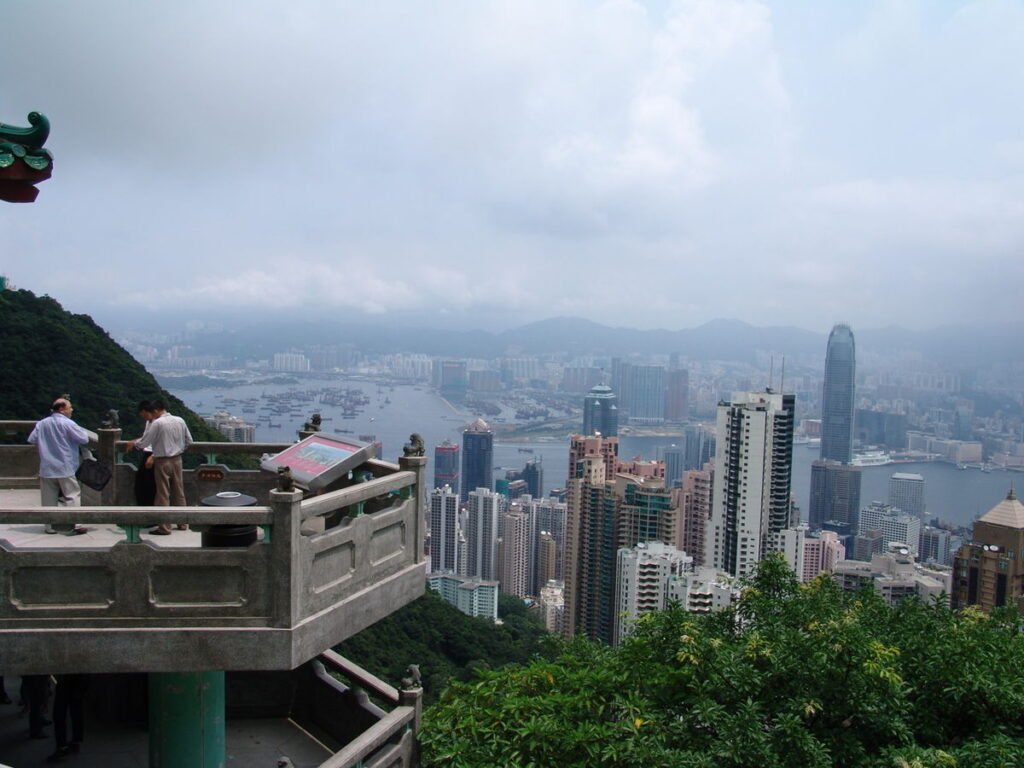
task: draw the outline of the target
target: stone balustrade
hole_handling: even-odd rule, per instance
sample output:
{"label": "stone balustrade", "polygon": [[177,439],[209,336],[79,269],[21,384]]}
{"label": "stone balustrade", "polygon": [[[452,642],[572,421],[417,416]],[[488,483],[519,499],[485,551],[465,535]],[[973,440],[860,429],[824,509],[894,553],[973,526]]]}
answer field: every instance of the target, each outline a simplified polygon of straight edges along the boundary
{"label": "stone balustrade", "polygon": [[[221,490],[238,490],[266,500],[265,505],[245,508],[184,507],[154,508],[111,503],[135,472],[131,465],[116,464],[115,478],[98,500],[105,505],[73,508],[0,508],[0,644],[4,649],[4,671],[10,673],[45,673],[204,670],[284,670],[296,667],[421,595],[424,589],[422,482],[426,459],[412,456],[394,464],[375,460],[363,465],[373,479],[305,500],[301,491],[271,491],[275,478],[257,470],[232,470],[210,463],[191,471],[191,501]],[[160,523],[194,526],[256,525],[261,532],[258,542],[243,548],[172,546],[139,537],[139,532]],[[61,546],[19,546],[10,531],[44,523],[75,523],[89,527],[109,526],[116,540],[107,548],[83,548],[64,541]],[[276,452],[285,446],[218,443],[192,446],[193,452],[223,454]],[[0,478],[24,476],[23,446],[0,446]],[[115,460],[117,450],[124,447],[113,430],[99,430],[99,452]]]}

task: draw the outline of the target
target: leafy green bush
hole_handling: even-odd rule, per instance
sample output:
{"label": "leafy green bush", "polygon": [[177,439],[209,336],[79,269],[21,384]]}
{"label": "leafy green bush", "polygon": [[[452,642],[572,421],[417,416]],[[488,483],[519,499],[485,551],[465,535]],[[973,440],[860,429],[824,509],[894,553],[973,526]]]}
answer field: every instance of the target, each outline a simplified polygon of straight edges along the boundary
{"label": "leafy green bush", "polygon": [[855,595],[843,594],[828,577],[799,585],[781,559],[765,560],[733,609],[701,617],[676,608],[644,616],[621,648],[611,649],[578,639],[563,645],[557,658],[480,673],[475,681],[453,684],[426,714],[421,739],[425,766],[685,766],[689,768],[826,768],[834,765],[855,768],[1018,766],[1024,737],[1024,640],[1017,615],[1003,612],[990,618],[972,610],[957,614],[945,607],[908,600],[891,609],[871,590]]}

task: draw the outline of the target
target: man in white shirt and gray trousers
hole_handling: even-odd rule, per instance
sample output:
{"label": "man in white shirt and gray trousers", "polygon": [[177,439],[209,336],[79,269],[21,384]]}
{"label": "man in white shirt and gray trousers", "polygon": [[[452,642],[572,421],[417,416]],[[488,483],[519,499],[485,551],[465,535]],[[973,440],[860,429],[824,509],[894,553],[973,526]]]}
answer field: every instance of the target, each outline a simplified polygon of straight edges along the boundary
{"label": "man in white shirt and gray trousers", "polygon": [[[159,400],[146,400],[139,403],[139,413],[148,423],[141,438],[129,442],[129,449],[152,449],[156,487],[154,506],[186,506],[184,490],[181,455],[194,442],[184,419],[167,413],[164,403]],[[171,534],[171,526],[164,524],[150,530],[150,534],[165,535]]]}
{"label": "man in white shirt and gray trousers", "polygon": [[[27,441],[37,446],[39,454],[39,467],[41,507],[81,506],[81,490],[76,475],[80,462],[80,449],[89,443],[89,433],[72,420],[73,407],[68,397],[59,397],[52,403],[50,416],[37,422]],[[47,525],[45,529],[47,533],[62,533],[73,534],[85,531],[74,525]]]}

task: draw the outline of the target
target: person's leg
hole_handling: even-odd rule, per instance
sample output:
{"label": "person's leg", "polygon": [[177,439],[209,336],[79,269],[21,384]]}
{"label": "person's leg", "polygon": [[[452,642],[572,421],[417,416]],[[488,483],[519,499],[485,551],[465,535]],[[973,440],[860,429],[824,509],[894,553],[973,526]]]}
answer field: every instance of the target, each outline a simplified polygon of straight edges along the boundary
{"label": "person's leg", "polygon": [[[178,456],[171,460],[173,469],[171,481],[172,490],[171,501],[172,506],[187,506],[184,490],[182,457]],[[177,528],[183,530],[188,530],[188,524],[178,524]]]}
{"label": "person's leg", "polygon": [[154,506],[169,506],[170,496],[170,486],[173,469],[171,465],[171,459],[161,458],[156,458],[154,465],[154,475],[156,486],[156,491],[154,501]]}
{"label": "person's leg", "polygon": [[[67,478],[54,478],[59,490],[60,504],[65,507],[77,507],[81,506],[81,488],[76,477],[69,477]],[[51,526],[57,532],[68,534],[79,532],[84,533],[85,529],[73,524],[63,524]]]}
{"label": "person's leg", "polygon": [[69,679],[69,707],[72,729],[70,746],[72,750],[77,750],[79,744],[84,741],[84,703],[89,681],[89,676],[83,674],[67,675]]}
{"label": "person's leg", "polygon": [[68,742],[67,737],[67,722],[69,699],[69,687],[64,674],[57,677],[57,682],[53,704],[53,715],[54,733],[57,750],[59,752],[67,749]]}
{"label": "person's leg", "polygon": [[[43,507],[59,507],[60,489],[59,483],[57,478],[46,478],[40,477],[40,505]],[[46,533],[55,534],[60,529],[47,522],[44,529]],[[62,529],[66,530],[66,526]]]}
{"label": "person's leg", "polygon": [[81,506],[81,487],[76,477],[68,477],[66,478],[57,478],[60,492],[64,499],[64,506]]}
{"label": "person's leg", "polygon": [[186,506],[186,499],[184,491],[182,458],[179,456],[169,460],[171,469],[171,486],[172,490],[171,501],[171,506]]}
{"label": "person's leg", "polygon": [[30,738],[39,739],[46,737],[43,728],[46,723],[45,712],[48,690],[48,675],[27,675],[23,677],[25,684],[25,694],[29,711],[29,726]]}
{"label": "person's leg", "polygon": [[[169,507],[171,485],[173,473],[173,459],[163,458],[156,458],[154,464],[154,472],[156,484],[156,492],[153,506],[162,507]],[[149,532],[164,535],[171,533],[170,525],[161,524]]]}

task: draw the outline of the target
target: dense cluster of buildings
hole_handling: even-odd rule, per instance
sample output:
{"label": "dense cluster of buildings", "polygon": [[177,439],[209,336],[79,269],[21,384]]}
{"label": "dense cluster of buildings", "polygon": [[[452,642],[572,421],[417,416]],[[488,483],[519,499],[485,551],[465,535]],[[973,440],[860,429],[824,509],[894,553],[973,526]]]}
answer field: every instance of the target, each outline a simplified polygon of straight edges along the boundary
{"label": "dense cluster of buildings", "polygon": [[[662,460],[623,459],[618,453],[620,424],[655,424],[685,413],[685,396],[668,397],[687,378],[668,367],[615,364],[609,384],[583,370],[572,372],[574,385],[582,389],[582,431],[569,439],[569,474],[565,486],[544,499],[537,465],[492,484],[493,433],[481,418],[465,426],[462,446],[447,442],[434,448],[435,487],[430,502],[431,585],[466,612],[493,617],[497,600],[479,595],[502,592],[531,601],[551,631],[617,643],[627,636],[641,615],[675,602],[696,613],[729,606],[741,583],[770,552],[781,555],[801,582],[828,575],[845,590],[872,586],[890,602],[911,595],[995,607],[1016,598],[1022,590],[1014,569],[1024,553],[1024,508],[1013,495],[978,522],[973,540],[990,539],[988,544],[963,543],[955,533],[932,523],[926,515],[924,477],[899,471],[891,475],[887,500],[861,500],[861,468],[853,463],[857,420],[855,339],[849,326],[837,325],[828,340],[820,419],[813,427],[820,440],[820,457],[812,466],[809,510],[805,520],[792,499],[792,453],[797,424],[795,395],[770,389],[735,392],[717,404],[715,425],[686,423],[679,443],[664,448]],[[629,394],[629,407],[624,409],[622,390]],[[887,429],[884,417],[873,429]]]}

